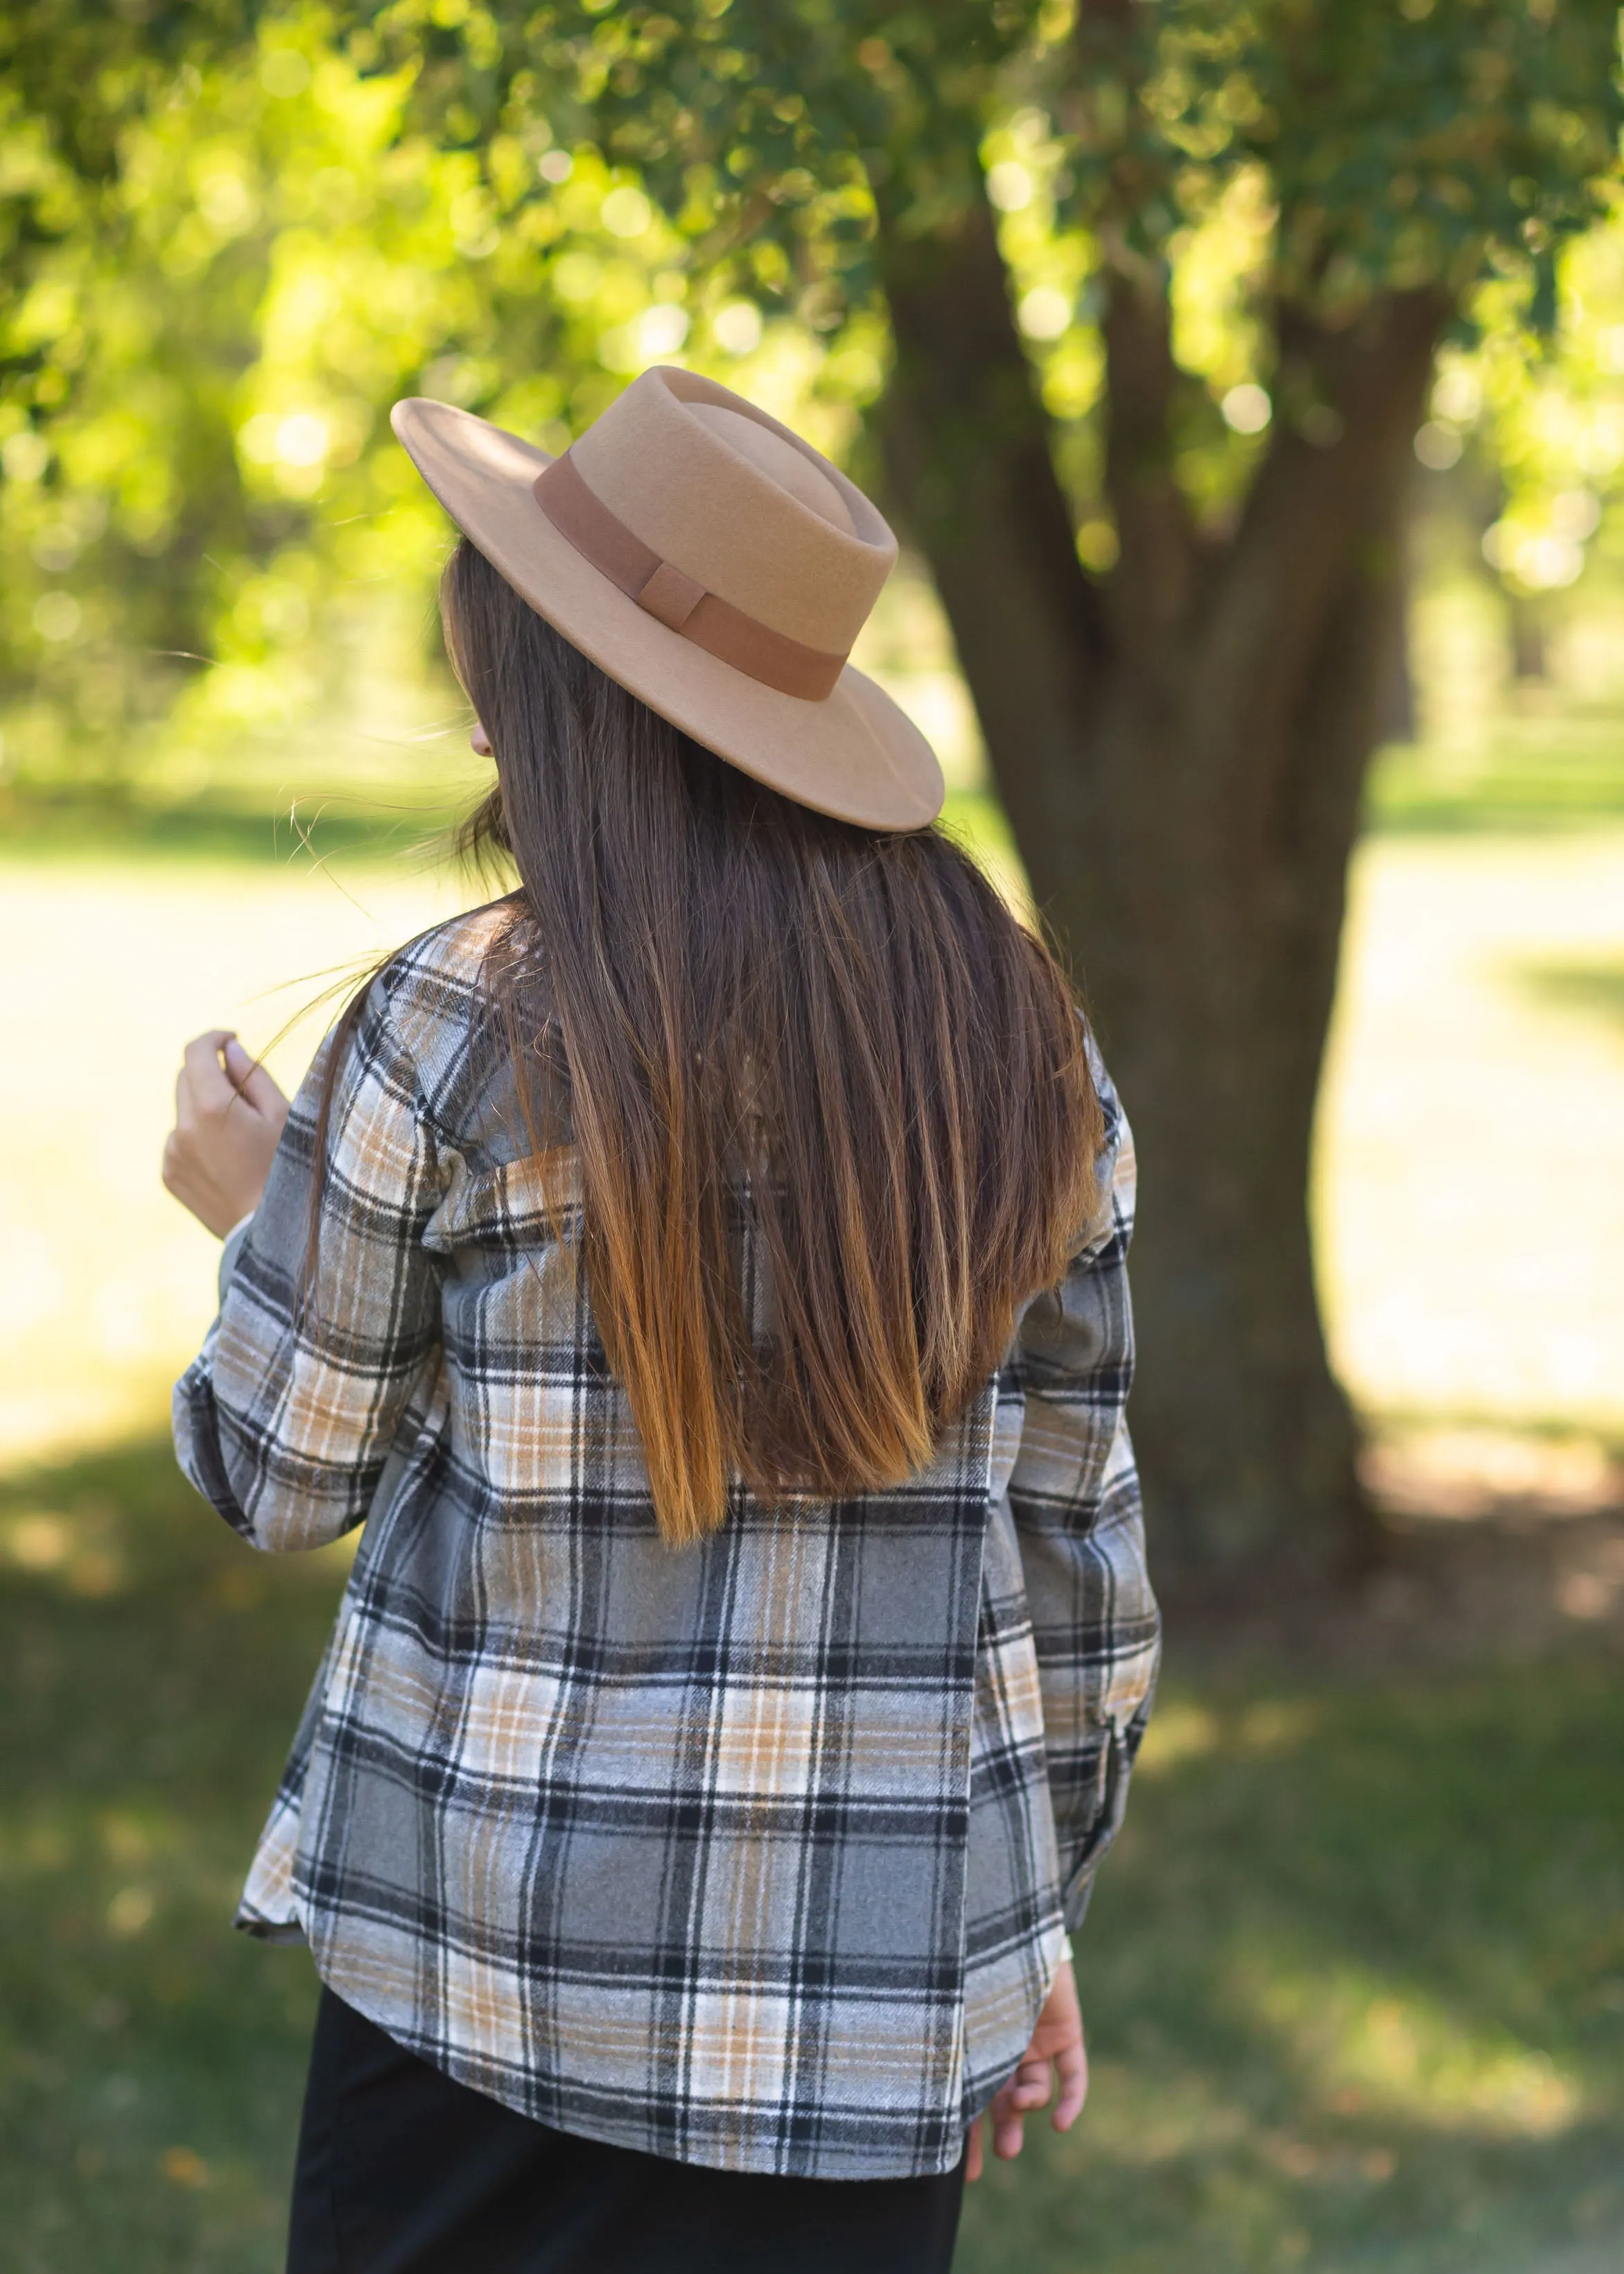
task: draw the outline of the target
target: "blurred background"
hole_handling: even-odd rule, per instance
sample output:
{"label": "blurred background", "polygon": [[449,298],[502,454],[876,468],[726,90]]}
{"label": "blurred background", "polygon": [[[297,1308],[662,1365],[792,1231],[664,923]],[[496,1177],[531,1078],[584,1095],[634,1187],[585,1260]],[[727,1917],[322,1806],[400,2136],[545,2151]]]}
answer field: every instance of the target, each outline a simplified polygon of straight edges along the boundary
{"label": "blurred background", "polygon": [[1614,11],[1469,0],[1139,6],[778,4],[192,7],[34,0],[0,22],[0,1549],[4,1777],[0,1778],[0,2232],[18,2274],[275,2269],[313,1987],[305,1957],[234,1939],[229,1915],[346,1570],[342,1554],[257,1560],[178,1481],[167,1445],[167,1393],[213,1314],[215,1246],[157,1183],[180,1044],[206,1025],[234,1025],[290,1087],[361,960],[481,895],[447,857],[447,829],[483,785],[432,606],[448,530],[387,430],[397,395],[437,395],[560,448],[643,367],[686,362],[787,418],[883,498],[905,553],[857,655],[932,735],[950,779],[947,825],[1067,938],[1139,1133],[1146,1169],[1140,1404],[1154,1547],[1170,1608],[1168,1673],[1124,1833],[1079,1948],[1095,2082],[1085,2121],[973,2191],[959,2261],[966,2274],[1392,2269],[1395,2274],[1613,2274],[1624,2255],[1624,241]]}

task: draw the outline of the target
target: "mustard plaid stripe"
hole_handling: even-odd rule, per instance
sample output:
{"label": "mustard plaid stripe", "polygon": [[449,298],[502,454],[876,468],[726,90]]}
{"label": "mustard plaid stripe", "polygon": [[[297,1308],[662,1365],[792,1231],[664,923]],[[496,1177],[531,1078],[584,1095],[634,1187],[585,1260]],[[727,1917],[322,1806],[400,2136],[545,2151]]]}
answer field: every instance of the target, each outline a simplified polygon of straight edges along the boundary
{"label": "mustard plaid stripe", "polygon": [[[175,1395],[176,1443],[187,1474],[248,1540],[268,1550],[311,1547],[366,1522],[349,1588],[246,1886],[238,1921],[257,1933],[305,1932],[323,1976],[354,2006],[452,2075],[561,2129],[723,2168],[850,2178],[943,2171],[958,2160],[965,2122],[1013,2067],[1116,1820],[1155,1671],[1157,1636],[1123,1412],[1132,1366],[1124,1264],[1132,1195],[1131,1147],[1108,1082],[1108,1189],[1062,1288],[1029,1306],[1004,1367],[906,1486],[837,1505],[805,1498],[772,1510],[738,1488],[724,1529],[681,1554],[660,1543],[635,1427],[595,1329],[582,1275],[544,1224],[509,1093],[481,1040],[479,975],[501,908],[456,921],[399,955],[376,985],[336,1086],[318,1284],[299,1306],[319,1063],[298,1096],[260,1208],[222,1270],[222,1314]],[[758,1267],[741,1207],[747,1273]]]}

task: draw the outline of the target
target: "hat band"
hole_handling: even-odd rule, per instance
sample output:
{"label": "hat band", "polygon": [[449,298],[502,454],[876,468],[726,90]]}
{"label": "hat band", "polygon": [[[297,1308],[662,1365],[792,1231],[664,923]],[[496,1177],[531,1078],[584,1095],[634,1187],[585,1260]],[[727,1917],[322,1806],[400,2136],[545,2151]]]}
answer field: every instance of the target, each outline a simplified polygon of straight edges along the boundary
{"label": "hat band", "polygon": [[567,452],[545,467],[531,486],[544,514],[579,553],[645,611],[718,659],[767,687],[805,700],[822,701],[834,689],[847,659],[810,647],[776,631],[709,590],[644,544],[590,489]]}

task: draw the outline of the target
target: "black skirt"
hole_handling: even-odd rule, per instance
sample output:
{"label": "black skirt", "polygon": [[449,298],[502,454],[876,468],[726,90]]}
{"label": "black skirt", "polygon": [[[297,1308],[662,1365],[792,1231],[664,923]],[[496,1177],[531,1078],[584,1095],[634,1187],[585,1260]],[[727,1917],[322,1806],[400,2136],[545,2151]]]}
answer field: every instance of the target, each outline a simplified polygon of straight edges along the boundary
{"label": "black skirt", "polygon": [[586,2140],[545,2127],[457,2082],[410,2052],[324,1987],[319,2009],[294,2180],[288,2274],[948,2274],[959,2218],[964,2165],[942,2176],[852,2181],[783,2178],[703,2168]]}

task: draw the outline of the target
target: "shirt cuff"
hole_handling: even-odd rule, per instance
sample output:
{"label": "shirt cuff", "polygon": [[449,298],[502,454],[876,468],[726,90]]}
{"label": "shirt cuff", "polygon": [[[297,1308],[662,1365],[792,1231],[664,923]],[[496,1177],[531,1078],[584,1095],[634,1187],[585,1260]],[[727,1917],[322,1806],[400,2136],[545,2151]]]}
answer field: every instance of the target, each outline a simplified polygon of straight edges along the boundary
{"label": "shirt cuff", "polygon": [[1063,1922],[1068,1936],[1075,1934],[1082,1926],[1093,1891],[1094,1871],[1089,1870],[1076,1878],[1065,1893],[1063,1906]]}
{"label": "shirt cuff", "polygon": [[226,1236],[219,1264],[217,1287],[219,1303],[223,1306],[228,1288],[254,1219],[254,1211],[250,1211],[231,1230]]}

